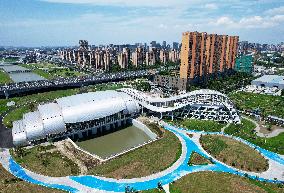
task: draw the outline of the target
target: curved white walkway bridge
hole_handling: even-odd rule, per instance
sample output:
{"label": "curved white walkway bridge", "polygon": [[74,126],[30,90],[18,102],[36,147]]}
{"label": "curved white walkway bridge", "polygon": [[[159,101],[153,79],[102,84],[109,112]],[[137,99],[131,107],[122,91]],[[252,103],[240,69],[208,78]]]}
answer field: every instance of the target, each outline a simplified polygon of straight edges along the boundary
{"label": "curved white walkway bridge", "polygon": [[157,97],[148,94],[134,89],[128,88],[124,88],[119,90],[124,92],[131,96],[140,105],[144,108],[152,112],[160,113],[161,117],[164,115],[175,117],[173,116],[184,117],[193,117],[197,119],[210,120],[229,122],[240,123],[240,118],[236,109],[232,101],[225,95],[217,91],[205,89],[198,90],[165,98]]}
{"label": "curved white walkway bridge", "polygon": [[[267,171],[260,173],[248,172],[242,171],[227,165],[217,160],[206,152],[201,146],[199,139],[201,134],[224,135],[223,133],[210,133],[195,131],[189,131],[181,128],[177,128],[162,122],[159,123],[166,129],[174,133],[179,139],[182,145],[182,153],[179,159],[169,168],[163,171],[146,177],[130,179],[122,179],[120,180],[95,176],[79,176],[53,177],[43,176],[27,170],[23,168],[12,159],[7,149],[3,149],[0,153],[0,161],[4,167],[12,174],[28,182],[52,188],[55,188],[72,192],[125,192],[125,187],[129,186],[137,190],[143,190],[156,188],[159,182],[165,187],[170,183],[190,173],[202,171],[217,171],[230,173],[242,176],[248,175],[249,178],[276,183],[284,183],[284,157],[266,150],[265,150],[239,138],[229,136],[246,144],[260,152],[263,156],[269,160],[269,168]],[[207,158],[212,158],[214,164],[207,165],[189,166],[188,162],[193,151],[198,153]],[[187,134],[193,134],[193,138],[189,138]]]}

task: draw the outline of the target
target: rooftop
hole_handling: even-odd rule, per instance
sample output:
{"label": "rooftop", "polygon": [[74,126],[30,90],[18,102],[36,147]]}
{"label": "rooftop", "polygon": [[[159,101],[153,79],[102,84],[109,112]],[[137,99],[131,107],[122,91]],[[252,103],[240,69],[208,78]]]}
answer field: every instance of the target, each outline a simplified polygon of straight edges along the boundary
{"label": "rooftop", "polygon": [[278,84],[284,84],[284,76],[272,75],[265,75],[253,81],[256,82],[264,82]]}

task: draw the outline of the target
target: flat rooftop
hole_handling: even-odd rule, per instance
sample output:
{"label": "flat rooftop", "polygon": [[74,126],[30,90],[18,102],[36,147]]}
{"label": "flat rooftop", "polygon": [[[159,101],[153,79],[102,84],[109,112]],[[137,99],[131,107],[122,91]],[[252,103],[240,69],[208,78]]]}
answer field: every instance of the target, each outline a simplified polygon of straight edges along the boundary
{"label": "flat rooftop", "polygon": [[255,82],[262,82],[267,83],[280,84],[284,84],[284,76],[272,75],[265,75],[255,80],[252,81]]}

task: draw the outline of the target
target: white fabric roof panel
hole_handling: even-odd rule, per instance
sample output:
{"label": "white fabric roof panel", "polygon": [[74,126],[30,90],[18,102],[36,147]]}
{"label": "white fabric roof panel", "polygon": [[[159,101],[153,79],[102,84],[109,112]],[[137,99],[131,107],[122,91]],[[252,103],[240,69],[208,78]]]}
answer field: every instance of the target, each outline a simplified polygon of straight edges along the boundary
{"label": "white fabric roof panel", "polygon": [[27,138],[26,133],[23,126],[23,121],[21,120],[19,121],[17,121],[13,122],[12,137],[13,135],[13,143],[16,145],[25,144],[27,142]]}
{"label": "white fabric roof panel", "polygon": [[[88,93],[76,95],[59,99],[57,99],[55,103],[50,103],[38,106],[38,111],[24,114],[23,119],[23,126],[21,127],[18,122],[15,122],[13,130],[18,134],[12,137],[16,140],[15,144],[23,143],[23,141],[28,141],[40,139],[44,137],[49,134],[57,134],[62,133],[66,131],[65,124],[68,123],[75,123],[88,121],[97,119],[112,115],[122,111],[130,114],[139,112],[139,104],[127,94],[122,92],[112,91],[101,91],[103,92]],[[26,136],[17,133],[23,130]]]}
{"label": "white fabric roof panel", "polygon": [[65,132],[65,125],[62,113],[60,108],[58,104],[54,103],[48,103],[50,104],[40,105],[38,106],[38,110],[40,113],[43,123],[44,130],[46,134],[56,134],[60,133]]}
{"label": "white fabric roof panel", "polygon": [[30,140],[40,139],[41,138],[45,136],[42,119],[39,112],[37,110],[36,112],[32,112],[25,114],[24,113],[23,120],[23,124],[27,135],[27,139]]}
{"label": "white fabric roof panel", "polygon": [[131,103],[130,102],[126,103],[126,101],[132,100],[131,97],[124,93],[113,91],[104,91],[102,92],[88,93],[84,94],[76,95],[69,97],[62,98],[57,100],[58,103],[61,108],[65,123],[75,123],[88,121],[97,119],[112,115],[119,112],[119,111],[128,110],[130,113],[137,112],[137,107],[135,102]]}

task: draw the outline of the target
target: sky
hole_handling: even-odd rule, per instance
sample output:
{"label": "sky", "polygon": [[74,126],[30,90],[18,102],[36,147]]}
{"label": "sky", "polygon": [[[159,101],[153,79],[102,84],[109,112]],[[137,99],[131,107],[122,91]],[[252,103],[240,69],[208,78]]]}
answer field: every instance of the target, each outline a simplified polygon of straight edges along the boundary
{"label": "sky", "polygon": [[165,40],[169,43],[175,42],[181,42],[181,34],[185,31],[194,31],[241,36],[240,40],[246,40],[250,42],[267,43],[277,43],[284,42],[284,0],[183,0],[0,0],[0,46],[68,46],[77,45],[80,39],[87,39],[91,45],[105,44],[148,43],[154,40],[161,42]]}

